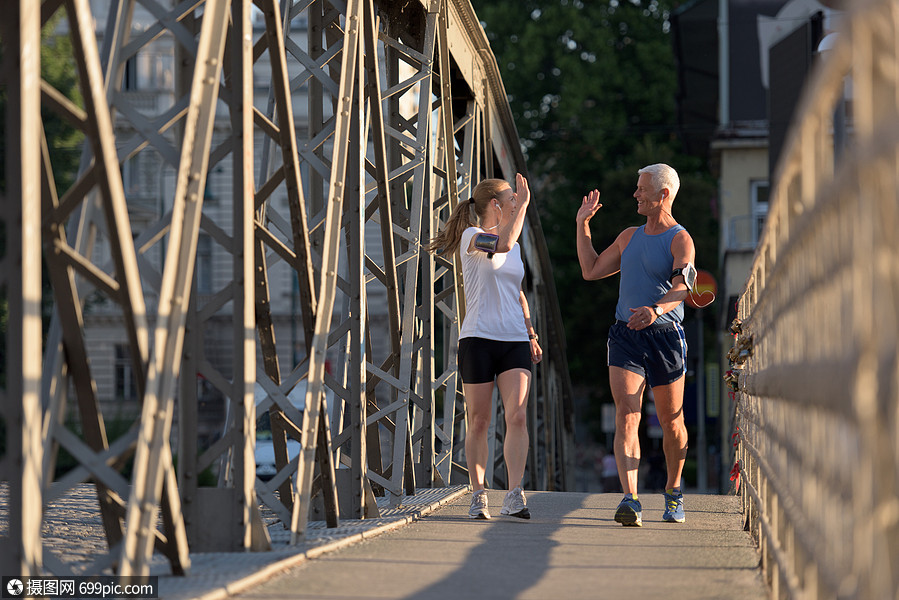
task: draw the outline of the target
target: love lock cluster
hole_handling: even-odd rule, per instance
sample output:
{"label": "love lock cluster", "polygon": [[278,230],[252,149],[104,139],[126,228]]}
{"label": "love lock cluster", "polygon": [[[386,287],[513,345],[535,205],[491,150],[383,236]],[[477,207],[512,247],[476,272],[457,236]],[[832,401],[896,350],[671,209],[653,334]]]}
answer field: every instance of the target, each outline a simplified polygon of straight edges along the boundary
{"label": "love lock cluster", "polygon": [[730,330],[736,338],[734,345],[726,354],[732,368],[724,374],[724,380],[728,389],[732,392],[737,392],[739,389],[739,376],[745,362],[752,356],[753,350],[753,341],[751,335],[743,335],[742,321],[735,318],[730,327]]}
{"label": "love lock cluster", "polygon": [[732,366],[742,367],[743,363],[751,357],[753,352],[752,343],[752,336],[747,336],[743,337],[738,337],[733,347],[728,352],[727,357]]}
{"label": "love lock cluster", "polygon": [[739,389],[739,372],[732,369],[725,373],[723,378],[727,387],[730,392],[737,392]]}

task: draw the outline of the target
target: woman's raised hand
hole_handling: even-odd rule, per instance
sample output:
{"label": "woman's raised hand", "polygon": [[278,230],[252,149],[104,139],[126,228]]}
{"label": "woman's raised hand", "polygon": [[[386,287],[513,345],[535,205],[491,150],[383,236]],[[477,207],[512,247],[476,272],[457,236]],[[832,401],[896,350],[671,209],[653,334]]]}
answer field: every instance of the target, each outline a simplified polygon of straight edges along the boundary
{"label": "woman's raised hand", "polygon": [[516,192],[519,204],[527,204],[530,199],[530,192],[526,178],[522,174],[518,173],[516,176]]}

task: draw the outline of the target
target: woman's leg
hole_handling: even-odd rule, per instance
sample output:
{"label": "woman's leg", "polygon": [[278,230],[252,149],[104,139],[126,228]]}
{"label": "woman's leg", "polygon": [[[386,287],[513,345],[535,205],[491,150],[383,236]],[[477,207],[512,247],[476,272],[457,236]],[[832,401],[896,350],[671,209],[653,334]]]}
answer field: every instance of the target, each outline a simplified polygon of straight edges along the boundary
{"label": "woman's leg", "polygon": [[529,437],[527,427],[527,407],[529,384],[531,374],[529,370],[521,369],[512,369],[498,374],[497,381],[504,408],[506,429],[503,451],[509,478],[508,486],[510,490],[520,486],[524,475],[529,445]]}
{"label": "woman's leg", "polygon": [[473,384],[463,384],[466,407],[467,427],[465,444],[466,460],[471,484],[474,492],[485,488],[485,482],[486,466],[488,458],[487,434],[492,414],[492,399],[494,382]]}

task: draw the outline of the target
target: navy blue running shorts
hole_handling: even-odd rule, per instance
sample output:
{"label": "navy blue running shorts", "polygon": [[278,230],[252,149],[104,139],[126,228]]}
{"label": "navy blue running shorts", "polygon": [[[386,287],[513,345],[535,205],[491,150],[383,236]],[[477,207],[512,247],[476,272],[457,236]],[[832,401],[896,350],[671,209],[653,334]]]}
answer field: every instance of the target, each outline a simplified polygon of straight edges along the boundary
{"label": "navy blue running shorts", "polygon": [[458,363],[459,370],[463,383],[471,384],[493,382],[497,374],[513,369],[524,369],[530,371],[531,363],[530,342],[518,342],[500,341],[474,337],[467,337],[459,340]]}
{"label": "navy blue running shorts", "polygon": [[655,323],[642,330],[630,330],[625,322],[617,321],[609,330],[608,343],[608,365],[620,367],[643,376],[651,387],[671,384],[686,373],[687,344],[683,327],[677,322]]}

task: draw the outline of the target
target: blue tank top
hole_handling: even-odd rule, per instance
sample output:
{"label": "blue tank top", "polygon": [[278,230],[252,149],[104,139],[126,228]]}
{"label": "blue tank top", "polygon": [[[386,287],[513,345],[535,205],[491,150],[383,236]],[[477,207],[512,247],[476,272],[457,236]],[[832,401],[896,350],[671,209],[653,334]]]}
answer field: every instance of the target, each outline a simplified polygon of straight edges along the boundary
{"label": "blue tank top", "polygon": [[[645,225],[638,228],[634,233],[622,254],[619,298],[616,310],[616,319],[626,322],[632,314],[629,309],[652,305],[660,300],[672,287],[669,277],[673,269],[673,255],[670,248],[674,236],[685,228],[678,224],[657,235],[649,235],[645,233]],[[657,319],[657,323],[674,322],[682,322],[684,313],[683,302],[677,308],[664,314]]]}

